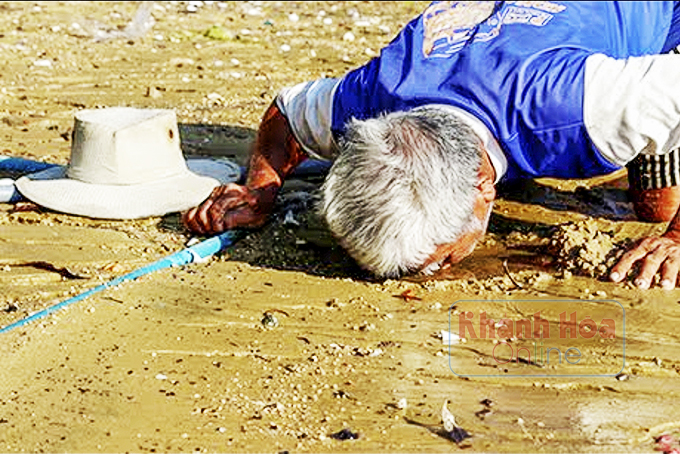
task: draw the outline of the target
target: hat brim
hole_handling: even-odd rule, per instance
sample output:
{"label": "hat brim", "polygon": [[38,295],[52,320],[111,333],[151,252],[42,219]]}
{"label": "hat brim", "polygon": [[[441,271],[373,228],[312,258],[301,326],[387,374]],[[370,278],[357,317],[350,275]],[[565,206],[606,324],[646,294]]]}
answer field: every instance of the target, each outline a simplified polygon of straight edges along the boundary
{"label": "hat brim", "polygon": [[[179,175],[161,180],[135,185],[103,185],[87,183],[71,179],[66,176],[67,167],[61,166],[51,168],[19,178],[16,182],[16,186],[20,193],[29,200],[41,206],[60,212],[100,219],[135,219],[162,215],[186,210],[198,205],[207,198],[216,186],[239,180],[240,170],[234,163],[204,159],[187,159],[187,165],[193,172],[189,170]],[[212,177],[220,175],[219,179]]]}

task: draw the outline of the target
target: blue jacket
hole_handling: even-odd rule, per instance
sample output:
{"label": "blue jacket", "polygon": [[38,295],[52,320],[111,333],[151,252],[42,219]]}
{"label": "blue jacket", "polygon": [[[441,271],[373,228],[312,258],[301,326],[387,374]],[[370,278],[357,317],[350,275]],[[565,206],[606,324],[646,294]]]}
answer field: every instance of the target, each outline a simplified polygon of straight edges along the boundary
{"label": "blue jacket", "polygon": [[674,15],[674,2],[511,2],[494,3],[435,2],[405,27],[377,58],[347,74],[338,85],[333,101],[332,131],[336,138],[341,137],[350,118],[366,119],[390,112],[409,109],[426,104],[449,104],[465,110],[483,121],[498,141],[508,160],[508,170],[504,178],[535,177],[582,178],[609,173],[619,168],[601,156],[589,139],[583,120],[584,65],[588,56],[599,52],[615,58],[656,54],[666,51],[680,41],[680,27],[675,27],[679,14]]}

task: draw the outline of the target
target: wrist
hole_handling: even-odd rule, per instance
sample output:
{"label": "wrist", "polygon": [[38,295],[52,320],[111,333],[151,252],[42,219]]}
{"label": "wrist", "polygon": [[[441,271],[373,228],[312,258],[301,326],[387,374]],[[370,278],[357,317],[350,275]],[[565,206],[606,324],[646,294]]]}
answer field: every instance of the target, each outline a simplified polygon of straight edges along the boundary
{"label": "wrist", "polygon": [[631,194],[635,211],[640,220],[648,222],[667,222],[673,219],[680,205],[680,186],[673,186],[664,188],[640,190],[631,190]]}
{"label": "wrist", "polygon": [[669,226],[662,236],[666,238],[672,239],[675,240],[680,241],[680,226],[675,226],[669,225]]}
{"label": "wrist", "polygon": [[255,166],[251,168],[247,181],[245,186],[248,188],[252,195],[256,197],[260,202],[268,203],[272,203],[282,185],[282,180],[276,171],[266,163],[255,161]]}
{"label": "wrist", "polygon": [[269,185],[262,187],[253,187],[249,189],[252,195],[256,197],[260,203],[272,202],[275,199],[279,189],[278,185]]}

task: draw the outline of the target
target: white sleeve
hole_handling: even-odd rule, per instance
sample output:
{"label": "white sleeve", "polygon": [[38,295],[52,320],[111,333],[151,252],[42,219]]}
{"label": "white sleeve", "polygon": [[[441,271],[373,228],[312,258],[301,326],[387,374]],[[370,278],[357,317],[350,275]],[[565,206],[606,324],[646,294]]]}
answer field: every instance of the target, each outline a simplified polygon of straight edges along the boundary
{"label": "white sleeve", "polygon": [[585,65],[584,100],[584,122],[591,140],[605,158],[614,163],[623,166],[641,153],[657,155],[666,154],[680,145],[680,54],[666,54],[616,59],[600,54],[595,54],[587,58]]}
{"label": "white sleeve", "polygon": [[332,119],[333,96],[340,79],[328,78],[300,84],[293,87],[283,89],[276,98],[277,105],[290,124],[293,134],[303,148],[312,158],[328,160],[336,158],[338,148],[331,133]]}

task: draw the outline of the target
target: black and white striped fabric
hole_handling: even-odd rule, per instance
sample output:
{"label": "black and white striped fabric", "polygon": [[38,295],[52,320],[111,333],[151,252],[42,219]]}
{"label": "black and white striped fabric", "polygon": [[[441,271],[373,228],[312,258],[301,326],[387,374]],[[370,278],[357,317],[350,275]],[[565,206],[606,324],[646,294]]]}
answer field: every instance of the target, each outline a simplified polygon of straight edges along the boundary
{"label": "black and white striped fabric", "polygon": [[641,191],[641,190],[658,189],[680,185],[680,149],[676,149],[665,155],[650,155],[640,154],[634,160],[627,164],[629,187],[634,190]]}

